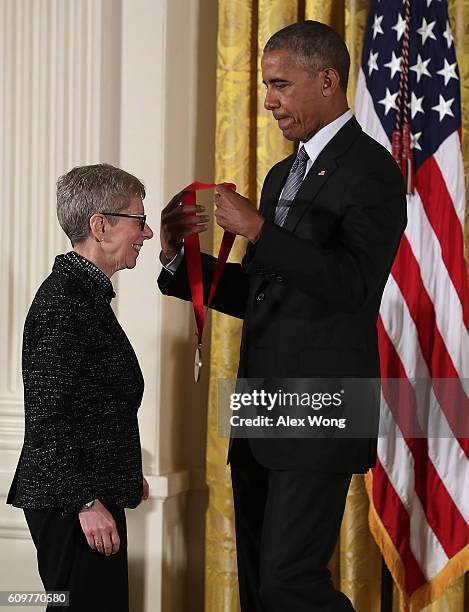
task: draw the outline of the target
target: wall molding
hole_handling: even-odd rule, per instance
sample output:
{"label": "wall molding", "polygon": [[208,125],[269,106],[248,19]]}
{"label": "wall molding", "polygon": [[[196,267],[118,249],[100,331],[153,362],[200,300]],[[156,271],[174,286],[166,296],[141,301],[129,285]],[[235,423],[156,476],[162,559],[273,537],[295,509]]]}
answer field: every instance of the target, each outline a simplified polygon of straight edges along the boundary
{"label": "wall molding", "polygon": [[0,519],[0,539],[12,539],[31,540],[30,532],[24,519],[22,521],[14,519]]}
{"label": "wall molding", "polygon": [[17,418],[20,417],[22,418],[24,413],[24,407],[23,396],[19,397],[0,397],[0,419],[11,417]]}
{"label": "wall molding", "polygon": [[21,450],[24,438],[24,419],[22,415],[17,417],[15,416],[6,417],[2,415],[0,419],[0,450],[12,450],[19,451]]}

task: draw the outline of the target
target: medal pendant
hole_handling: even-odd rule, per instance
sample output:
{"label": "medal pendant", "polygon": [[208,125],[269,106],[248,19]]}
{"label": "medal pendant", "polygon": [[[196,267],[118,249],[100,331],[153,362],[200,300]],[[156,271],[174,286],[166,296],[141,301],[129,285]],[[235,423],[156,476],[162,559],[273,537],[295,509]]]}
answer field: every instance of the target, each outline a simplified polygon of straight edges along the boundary
{"label": "medal pendant", "polygon": [[202,350],[201,352],[202,346],[198,345],[195,352],[194,361],[194,376],[195,382],[199,382],[200,376],[200,372],[202,365]]}

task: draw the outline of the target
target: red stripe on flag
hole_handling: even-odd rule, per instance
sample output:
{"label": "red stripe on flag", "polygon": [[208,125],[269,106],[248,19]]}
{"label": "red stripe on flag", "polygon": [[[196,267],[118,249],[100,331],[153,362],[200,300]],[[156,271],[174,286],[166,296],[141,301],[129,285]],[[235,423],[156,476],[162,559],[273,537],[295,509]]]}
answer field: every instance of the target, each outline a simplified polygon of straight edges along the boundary
{"label": "red stripe on flag", "polygon": [[408,238],[404,235],[401,240],[400,246],[391,271],[392,275],[398,284],[406,302],[417,329],[421,349],[432,378],[457,378],[458,375],[436,323],[436,318],[434,306],[422,282],[419,265],[413,253]]}
{"label": "red stripe on flag", "polygon": [[392,274],[398,285],[406,302],[411,316],[416,326],[422,354],[427,365],[431,377],[437,379],[455,379],[446,388],[439,382],[433,386],[435,394],[449,424],[466,456],[469,457],[469,438],[461,436],[469,429],[467,422],[469,415],[469,400],[462,386],[458,381],[458,375],[436,323],[436,317],[433,304],[423,284],[420,273],[420,268],[405,234],[402,238],[398,252],[392,268]]}
{"label": "red stripe on flag", "polygon": [[[419,498],[428,523],[434,532],[446,554],[450,557],[459,552],[469,542],[469,527],[457,508],[428,455],[428,443],[426,438],[411,438],[403,436],[414,459],[415,491]],[[378,332],[381,367],[385,377],[403,379],[402,389],[405,390],[406,373],[398,354],[384,328],[381,317],[378,318]],[[393,404],[392,398],[389,398],[385,380],[383,380],[382,390],[386,400],[391,409]],[[413,396],[410,383],[407,395]],[[405,392],[401,398],[406,401]],[[403,406],[405,413],[407,406]]]}
{"label": "red stripe on flag", "polygon": [[464,323],[469,328],[469,293],[466,268],[464,257],[464,238],[462,228],[440,168],[432,155],[422,164],[415,174],[415,185],[423,204],[426,214],[440,244],[442,252],[442,258],[452,282],[459,297],[462,307]]}
{"label": "red stripe on flag", "polygon": [[379,515],[382,523],[400,555],[403,563],[405,575],[405,588],[408,594],[412,594],[421,586],[427,582],[410,547],[410,518],[386,473],[379,459],[373,471],[373,500],[375,508]]}

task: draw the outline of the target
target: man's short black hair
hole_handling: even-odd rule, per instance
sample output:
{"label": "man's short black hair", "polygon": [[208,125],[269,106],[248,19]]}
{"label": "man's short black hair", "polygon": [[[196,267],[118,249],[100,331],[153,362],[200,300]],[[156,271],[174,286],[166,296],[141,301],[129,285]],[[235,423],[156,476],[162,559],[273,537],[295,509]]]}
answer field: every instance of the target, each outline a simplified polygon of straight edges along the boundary
{"label": "man's short black hair", "polygon": [[317,21],[307,20],[292,24],[280,30],[269,39],[264,48],[264,52],[280,49],[287,49],[294,53],[299,63],[314,74],[325,68],[331,67],[336,69],[340,78],[340,87],[345,93],[347,88],[350,60],[349,52],[343,39],[337,32],[327,25]]}

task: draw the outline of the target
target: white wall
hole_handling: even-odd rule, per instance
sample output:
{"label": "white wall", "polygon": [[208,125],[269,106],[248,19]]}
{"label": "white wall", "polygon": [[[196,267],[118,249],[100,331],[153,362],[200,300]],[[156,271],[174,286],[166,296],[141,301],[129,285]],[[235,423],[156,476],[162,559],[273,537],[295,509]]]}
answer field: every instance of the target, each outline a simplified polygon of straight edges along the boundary
{"label": "white wall", "polygon": [[23,425],[21,370],[21,338],[24,319],[37,287],[49,272],[55,255],[69,249],[55,218],[54,199],[56,178],[75,165],[105,161],[121,166],[144,180],[147,190],[145,208],[156,238],[144,246],[136,270],[119,272],[113,279],[117,291],[116,312],[139,357],[146,383],[144,400],[139,414],[145,474],[151,485],[151,501],[128,514],[130,574],[132,611],[175,612],[188,610],[189,590],[191,612],[203,609],[203,547],[205,494],[204,477],[207,371],[198,387],[191,381],[194,338],[193,314],[189,306],[161,296],[157,289],[159,212],[171,195],[193,179],[213,179],[213,152],[217,1],[209,0],[0,0],[0,299],[0,590],[40,588],[34,551],[21,511],[4,503],[22,443]]}

